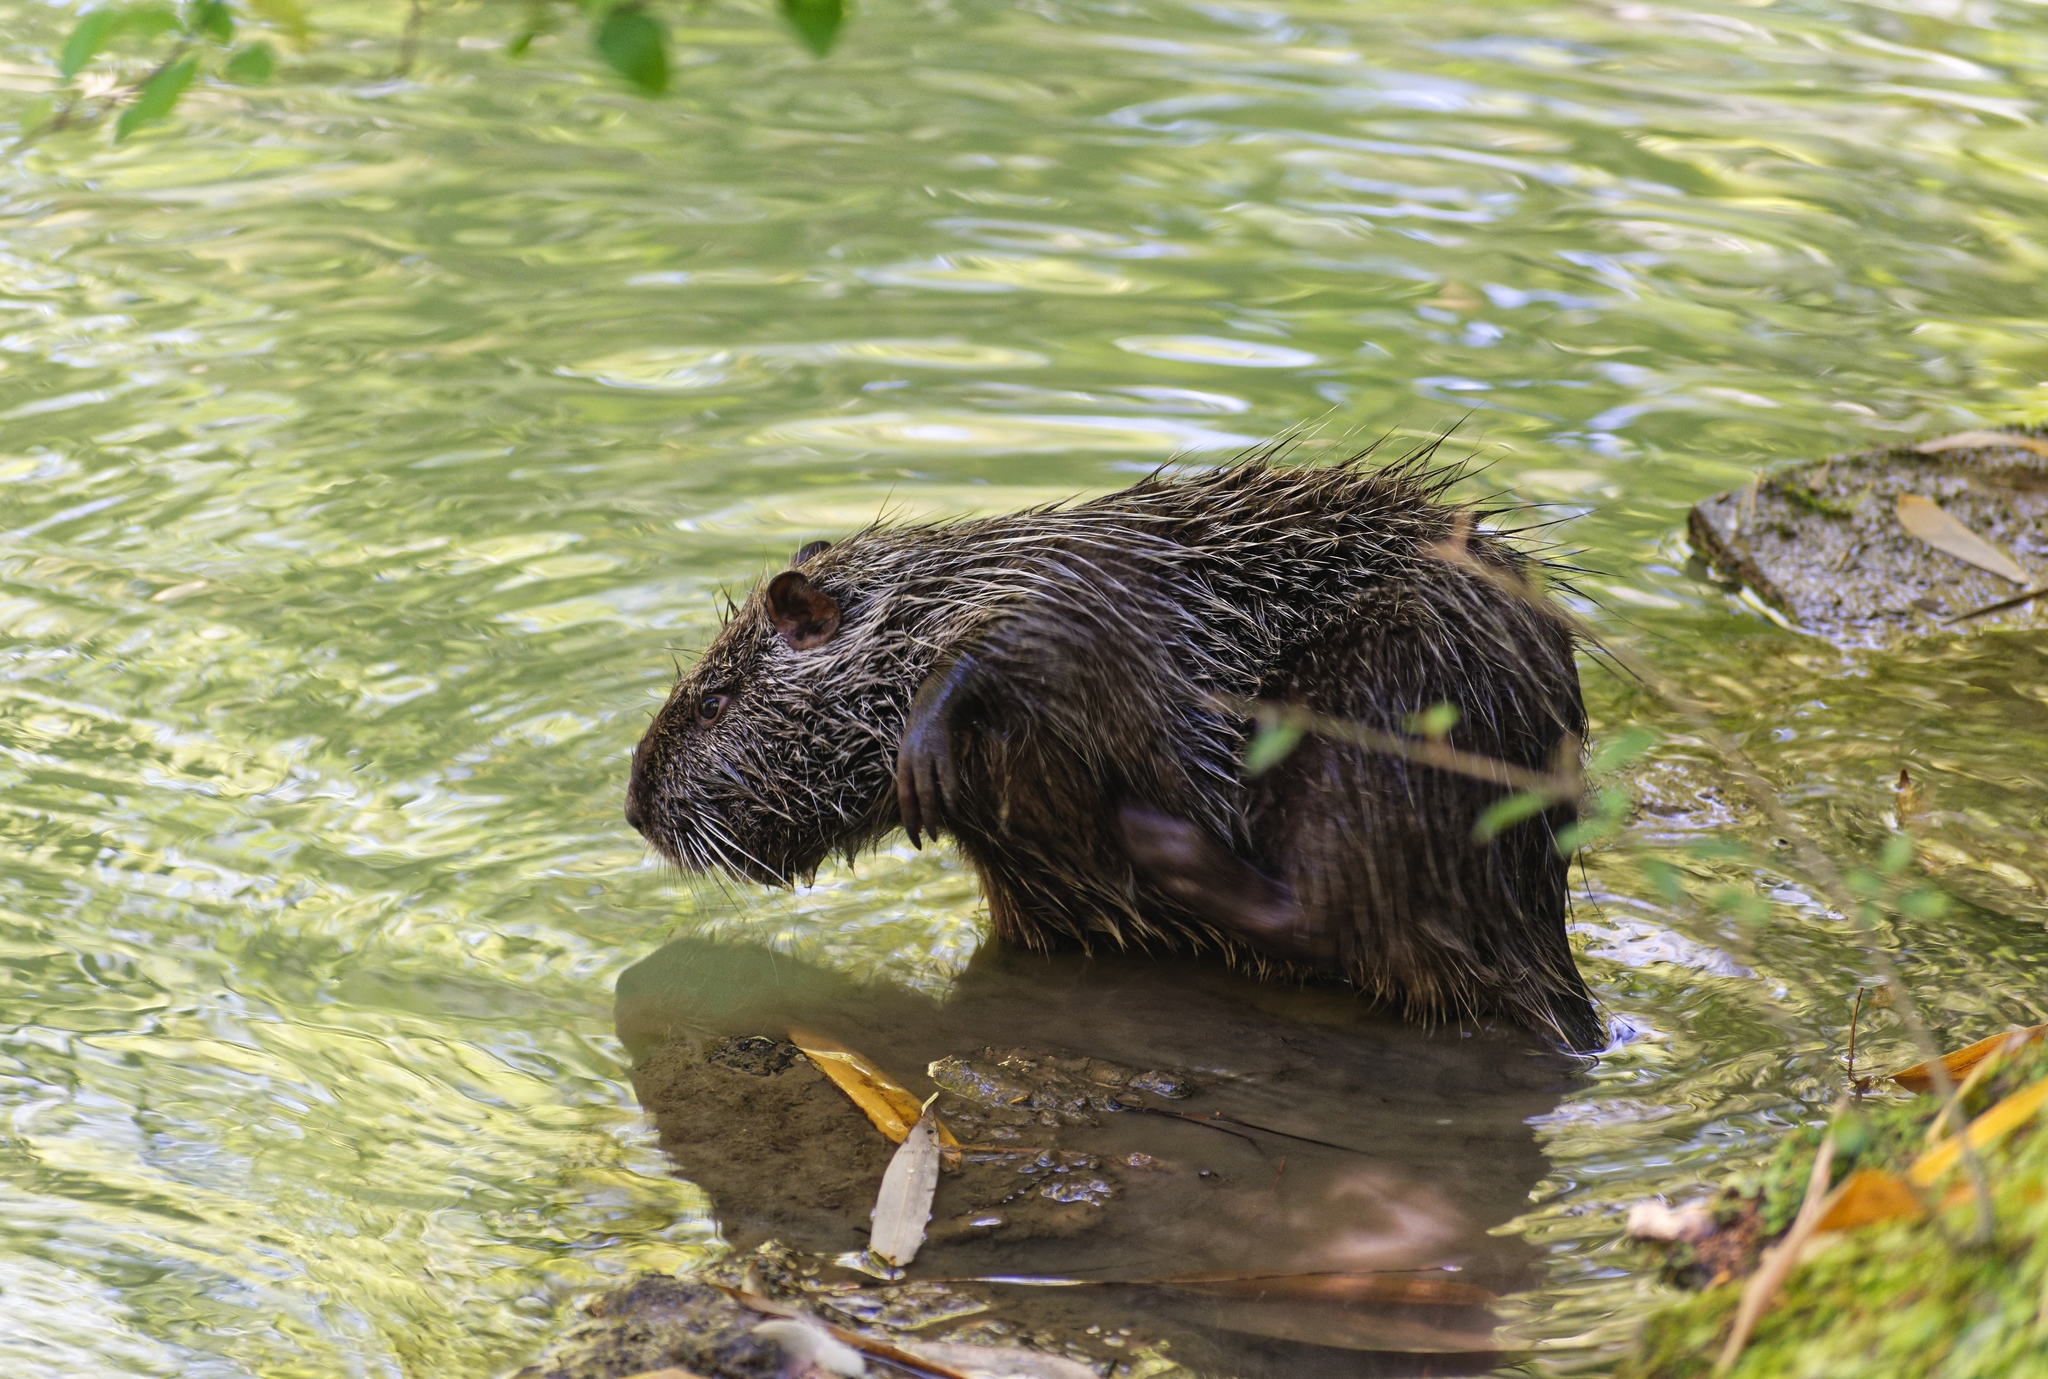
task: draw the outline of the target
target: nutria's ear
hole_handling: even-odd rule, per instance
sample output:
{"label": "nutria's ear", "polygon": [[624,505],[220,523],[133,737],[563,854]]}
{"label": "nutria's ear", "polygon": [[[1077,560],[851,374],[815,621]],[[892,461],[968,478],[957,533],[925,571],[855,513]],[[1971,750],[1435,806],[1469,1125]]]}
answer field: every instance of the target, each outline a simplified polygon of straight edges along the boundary
{"label": "nutria's ear", "polygon": [[830,548],[830,542],[823,540],[815,540],[804,544],[798,549],[791,561],[792,566],[802,565],[818,554]]}
{"label": "nutria's ear", "polygon": [[802,573],[792,570],[776,576],[768,585],[766,599],[769,616],[779,635],[794,650],[808,650],[823,645],[836,633],[840,624],[840,609],[835,600],[808,580]]}

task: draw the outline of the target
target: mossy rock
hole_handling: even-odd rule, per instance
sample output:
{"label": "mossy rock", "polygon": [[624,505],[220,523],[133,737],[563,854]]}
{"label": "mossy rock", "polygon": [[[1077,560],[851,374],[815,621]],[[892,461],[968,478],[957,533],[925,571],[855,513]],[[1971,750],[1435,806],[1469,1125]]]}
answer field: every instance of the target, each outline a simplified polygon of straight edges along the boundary
{"label": "mossy rock", "polygon": [[2048,443],[2034,431],[2011,431],[2009,442],[1993,443],[1988,432],[1978,444],[1928,450],[1912,447],[1868,451],[1797,464],[1701,502],[1691,512],[1688,531],[1697,553],[1716,571],[1739,582],[1797,626],[1841,645],[1881,646],[1918,634],[2048,626],[2048,597],[1985,616],[1953,620],[2022,592],[2022,587],[1926,544],[1907,532],[1897,517],[1897,499],[1910,493],[1932,499],[1974,532],[2006,550],[2035,577],[2028,588],[2048,584]]}
{"label": "mossy rock", "polygon": [[[1732,1372],[1736,1379],[2023,1379],[2048,1375],[2048,1136],[2038,1117],[1980,1155],[1991,1187],[1996,1227],[1989,1243],[1975,1243],[1980,1213],[1959,1172],[1934,1189],[1945,1205],[1926,1220],[1892,1222],[1824,1235],[1787,1279]],[[1652,1315],[1616,1379],[1691,1379],[1712,1374],[1745,1282],[1734,1276],[1682,1297]],[[1923,1149],[1940,1101],[1932,1096],[1860,1109],[1853,1120],[1837,1123],[1836,1182],[1859,1167],[1901,1173]],[[1824,1128],[1812,1125],[1791,1136],[1763,1169],[1732,1183],[1716,1206],[1724,1218],[1744,1210],[1760,1214],[1764,1241],[1784,1231],[1796,1213]],[[1973,1115],[2048,1074],[2048,1049],[2036,1045],[1987,1077],[1964,1098],[1964,1115]]]}

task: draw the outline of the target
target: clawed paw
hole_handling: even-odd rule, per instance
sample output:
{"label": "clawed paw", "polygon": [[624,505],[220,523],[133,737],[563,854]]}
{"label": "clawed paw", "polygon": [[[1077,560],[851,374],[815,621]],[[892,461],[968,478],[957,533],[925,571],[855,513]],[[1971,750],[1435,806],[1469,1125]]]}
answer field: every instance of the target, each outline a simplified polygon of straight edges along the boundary
{"label": "clawed paw", "polygon": [[896,770],[897,796],[901,820],[912,845],[921,848],[924,838],[935,838],[958,808],[962,790],[952,746],[953,716],[976,672],[972,659],[964,655],[931,674],[912,702],[899,748]]}

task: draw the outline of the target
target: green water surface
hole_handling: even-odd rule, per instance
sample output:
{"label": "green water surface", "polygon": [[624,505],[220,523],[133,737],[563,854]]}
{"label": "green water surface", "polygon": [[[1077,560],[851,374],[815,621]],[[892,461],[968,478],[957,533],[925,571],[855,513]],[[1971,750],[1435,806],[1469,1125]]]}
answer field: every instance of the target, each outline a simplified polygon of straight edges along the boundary
{"label": "green water surface", "polygon": [[[51,138],[0,163],[0,1358],[11,1375],[488,1376],[528,1357],[576,1294],[628,1268],[685,1266],[718,1246],[702,1195],[668,1174],[634,1103],[610,1010],[616,973],[678,933],[723,933],[937,988],[978,941],[973,885],[946,857],[898,847],[793,895],[678,881],[620,819],[626,754],[718,605],[801,543],[888,514],[976,513],[1120,485],[1175,455],[1199,461],[1309,422],[1307,454],[1448,427],[1580,551],[1596,613],[1717,710],[1842,856],[1879,846],[1901,764],[1929,786],[1928,866],[1960,903],[1890,935],[1934,1022],[1954,1041],[2048,1017],[2048,644],[2036,634],[1842,654],[1685,573],[1684,508],[1764,463],[2048,412],[2048,12],[2020,0],[1119,3],[870,0],[823,64],[754,8],[711,3],[677,31],[677,92],[658,102],[623,94],[569,33],[508,59],[517,8],[432,8],[411,78],[394,79],[399,6],[319,9],[320,38],[266,90],[194,92],[176,121],[113,147],[103,132]],[[1650,1294],[1617,1248],[1616,1206],[1749,1160],[1838,1089],[1850,989],[1871,967],[1844,924],[1782,877],[1761,930],[1715,914],[1712,864],[1673,902],[1622,852],[1589,859],[1583,965],[1607,1008],[1637,1030],[1538,1131],[1553,1169],[1518,1224],[1546,1259],[1519,1322],[1552,1368],[1594,1370]],[[1635,841],[1670,853],[1719,830],[1769,845],[1743,797],[1681,736],[1643,770]],[[69,11],[0,0],[0,124],[45,90]],[[1658,712],[1589,666],[1602,725]],[[1911,1056],[1883,1010],[1863,1032],[1874,1064]]]}

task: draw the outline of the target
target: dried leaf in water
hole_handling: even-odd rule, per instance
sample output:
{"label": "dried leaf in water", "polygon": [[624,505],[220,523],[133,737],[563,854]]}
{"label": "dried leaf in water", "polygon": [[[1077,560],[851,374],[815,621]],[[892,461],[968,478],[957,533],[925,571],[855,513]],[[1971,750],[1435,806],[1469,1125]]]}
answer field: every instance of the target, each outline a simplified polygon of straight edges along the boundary
{"label": "dried leaf in water", "polygon": [[1863,1225],[1891,1219],[1914,1219],[1924,1214],[1923,1207],[1911,1188],[1902,1178],[1879,1170],[1859,1169],[1851,1174],[1830,1193],[1815,1228],[1816,1232],[1849,1230]]}
{"label": "dried leaf in water", "polygon": [[[1945,1055],[1940,1061],[1946,1068],[1953,1083],[1960,1083],[1979,1064],[2006,1045],[2008,1041],[2018,1039],[2021,1046],[2041,1040],[2048,1031],[2048,1023],[1992,1036]],[[1894,1074],[1892,1080],[1898,1085],[1910,1091],[1922,1093],[1932,1090],[1935,1085],[1931,1062],[1924,1061]]]}
{"label": "dried leaf in water", "polygon": [[662,1369],[642,1372],[625,1377],[625,1379],[703,1379],[694,1372],[675,1367],[666,1367]]}
{"label": "dried leaf in water", "polygon": [[2032,576],[2011,555],[1979,535],[1932,500],[1920,495],[1904,494],[1897,499],[1896,509],[1899,522],[1909,534],[1955,558],[2021,585],[2029,584]]}
{"label": "dried leaf in water", "polygon": [[1923,442],[1914,447],[1917,452],[1931,454],[1952,450],[1971,449],[2014,448],[2026,450],[2038,455],[2048,456],[2048,441],[2016,433],[1982,430],[1973,430],[1953,434]]}
{"label": "dried leaf in water", "polygon": [[901,1268],[913,1260],[924,1239],[938,1180],[940,1152],[934,1119],[927,1114],[919,1119],[900,1145],[885,1172],[872,1215],[871,1252],[891,1264]]}
{"label": "dried leaf in water", "polygon": [[1894,822],[1896,829],[1905,830],[1913,819],[1923,811],[1924,795],[1922,786],[1911,777],[1909,769],[1902,767],[1895,785],[1894,810]]}
{"label": "dried leaf in water", "polygon": [[[824,1036],[793,1027],[788,1032],[790,1041],[867,1115],[876,1128],[894,1143],[902,1144],[923,1115],[922,1101],[865,1057]],[[958,1152],[959,1144],[951,1132],[934,1117],[938,1145],[950,1154]]]}
{"label": "dried leaf in water", "polygon": [[787,1373],[840,1375],[847,1379],[863,1379],[867,1366],[860,1352],[835,1336],[821,1323],[808,1318],[785,1318],[762,1322],[751,1330],[774,1344],[784,1353]]}
{"label": "dried leaf in water", "polygon": [[884,1360],[896,1368],[919,1379],[975,1379],[945,1362],[913,1354],[884,1341],[824,1322],[794,1306],[724,1285],[713,1284],[720,1292],[751,1311],[776,1318],[799,1319],[817,1326],[834,1339],[864,1355]]}
{"label": "dried leaf in water", "polygon": [[1962,1133],[1951,1136],[1916,1159],[1907,1171],[1907,1181],[1917,1187],[1928,1187],[1943,1177],[1959,1160],[1966,1140],[1971,1150],[1981,1150],[2036,1117],[2048,1102],[2048,1078],[2043,1078],[2008,1096],[1979,1115]]}

